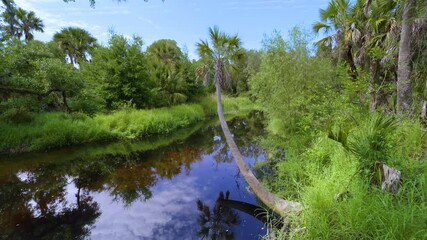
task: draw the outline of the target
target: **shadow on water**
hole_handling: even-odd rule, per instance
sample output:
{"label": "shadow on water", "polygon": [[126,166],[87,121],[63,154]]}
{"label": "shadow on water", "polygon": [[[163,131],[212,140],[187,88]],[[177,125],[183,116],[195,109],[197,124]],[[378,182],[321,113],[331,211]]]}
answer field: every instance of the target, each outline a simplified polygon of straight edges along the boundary
{"label": "shadow on water", "polygon": [[228,190],[225,194],[221,191],[211,211],[209,206],[200,200],[197,201],[197,208],[199,212],[198,222],[200,229],[198,233],[202,239],[235,239],[234,233],[231,228],[235,225],[239,225],[241,221],[239,215],[236,211],[237,210],[252,216],[267,225],[267,224],[277,229],[281,229],[284,223],[281,217],[262,207],[245,202],[232,200],[228,198],[231,196]]}
{"label": "shadow on water", "polygon": [[[239,211],[245,212],[260,219],[259,208],[253,205],[257,203],[256,198],[246,190],[246,184],[236,176],[237,169],[228,150],[220,129],[215,122],[202,123],[190,129],[182,129],[166,137],[152,137],[144,141],[80,147],[47,153],[28,154],[12,158],[4,159],[0,162],[0,239],[103,239],[110,238],[151,239],[156,237],[169,239],[184,234],[190,239],[208,238],[225,239],[255,239],[265,231],[262,223],[255,221]],[[252,166],[256,160],[263,160],[263,150],[254,140],[263,134],[263,127],[259,120],[260,113],[251,113],[248,117],[230,120],[230,125],[245,158]],[[217,194],[225,187],[231,189],[238,199],[229,200],[229,192]],[[208,207],[210,203],[214,203],[212,210]],[[196,201],[198,210],[193,208]]]}

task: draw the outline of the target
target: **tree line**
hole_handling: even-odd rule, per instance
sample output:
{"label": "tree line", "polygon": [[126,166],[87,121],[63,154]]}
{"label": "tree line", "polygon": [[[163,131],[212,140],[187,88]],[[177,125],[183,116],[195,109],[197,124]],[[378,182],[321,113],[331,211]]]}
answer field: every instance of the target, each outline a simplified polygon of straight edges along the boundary
{"label": "tree line", "polygon": [[[359,0],[355,1],[343,0],[332,0],[325,9],[320,9],[320,20],[313,25],[314,32],[324,31],[328,35],[318,42],[318,54],[329,56],[337,62],[343,63],[347,68],[352,81],[356,82],[360,81],[360,76],[365,73],[369,74],[368,91],[370,95],[370,110],[384,109],[390,112],[407,113],[417,113],[426,108],[426,59],[425,51],[427,42],[425,38],[427,31],[427,5],[425,1],[415,0]],[[423,110],[424,118],[427,112]]]}
{"label": "tree line", "polygon": [[[45,43],[34,39],[34,32],[43,32],[44,23],[34,12],[17,7],[11,0],[5,0],[3,4],[2,23],[0,27],[0,57],[2,64],[0,68],[0,108],[3,114],[13,118],[27,115],[27,113],[42,111],[76,111],[91,114],[128,107],[141,108],[163,107],[195,100],[200,96],[214,90],[214,84],[204,86],[200,74],[208,63],[203,59],[197,61],[190,59],[187,52],[182,50],[174,40],[163,39],[154,42],[143,51],[144,43],[140,37],[127,38],[120,34],[112,33],[107,44],[103,46],[86,30],[75,27],[67,27],[54,34],[53,39]],[[238,67],[233,68],[233,81],[229,92],[235,95],[248,91],[247,80],[260,60],[259,52],[242,50],[252,59],[245,58]]]}

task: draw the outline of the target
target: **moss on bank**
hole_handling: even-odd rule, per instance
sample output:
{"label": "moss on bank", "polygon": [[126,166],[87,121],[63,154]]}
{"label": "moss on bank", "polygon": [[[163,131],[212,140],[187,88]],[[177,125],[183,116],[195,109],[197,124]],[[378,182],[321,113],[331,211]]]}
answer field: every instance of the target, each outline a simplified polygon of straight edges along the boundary
{"label": "moss on bank", "polygon": [[[142,110],[134,110],[134,109],[115,111],[110,114],[99,114],[91,118],[81,114],[51,113],[38,113],[33,116],[33,120],[29,123],[16,124],[3,122],[0,122],[0,153],[7,154],[14,154],[35,151],[42,151],[67,146],[96,142],[140,139],[146,136],[164,134],[169,133],[180,128],[186,127],[214,116],[216,113],[216,103],[214,98],[206,97],[196,103],[186,104],[165,108]],[[238,112],[251,109],[254,105],[246,98],[225,98],[223,103],[227,114],[237,114]]]}

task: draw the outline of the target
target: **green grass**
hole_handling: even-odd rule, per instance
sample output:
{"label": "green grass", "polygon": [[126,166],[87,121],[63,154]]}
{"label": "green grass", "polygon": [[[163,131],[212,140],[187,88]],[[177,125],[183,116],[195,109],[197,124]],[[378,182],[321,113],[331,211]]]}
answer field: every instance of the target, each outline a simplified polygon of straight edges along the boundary
{"label": "green grass", "polygon": [[[0,122],[0,153],[12,154],[35,151],[41,151],[68,146],[77,145],[94,142],[140,139],[146,136],[166,134],[181,128],[183,128],[212,117],[216,115],[216,103],[214,98],[210,97],[205,97],[196,103],[184,104],[167,108],[163,108],[144,110],[123,110],[114,112],[110,114],[99,114],[92,118],[79,114],[53,113],[41,113],[33,115],[33,121],[29,123],[15,124]],[[225,114],[235,114],[252,108],[253,104],[247,98],[223,98]]]}
{"label": "green grass", "polygon": [[[396,119],[397,123],[394,129],[388,129],[386,133],[379,131],[382,137],[380,145],[377,138],[372,137],[372,120],[378,118],[374,115],[369,115],[357,120],[353,126],[344,126],[350,128],[349,139],[353,141],[357,140],[367,154],[363,154],[347,149],[340,143],[328,138],[326,133],[315,141],[299,155],[290,155],[286,160],[276,164],[277,176],[269,182],[270,188],[283,198],[301,202],[305,207],[296,224],[297,228],[306,230],[291,234],[291,238],[298,239],[427,239],[427,158],[425,150],[426,136],[426,129],[419,121],[411,119]],[[368,160],[372,161],[376,160],[386,162],[386,164],[401,171],[402,175],[402,186],[397,193],[382,192],[379,186],[372,184],[366,174],[360,173],[360,165]],[[345,197],[337,201],[337,195],[348,191]],[[364,159],[368,156],[376,159]],[[383,154],[376,154],[379,150]]]}

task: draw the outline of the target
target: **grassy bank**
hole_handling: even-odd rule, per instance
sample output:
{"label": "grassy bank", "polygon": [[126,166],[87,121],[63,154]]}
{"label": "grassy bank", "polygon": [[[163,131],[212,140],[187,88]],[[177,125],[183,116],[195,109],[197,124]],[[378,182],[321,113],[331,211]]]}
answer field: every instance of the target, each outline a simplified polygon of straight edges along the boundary
{"label": "grassy bank", "polygon": [[[169,133],[180,128],[187,127],[208,118],[213,117],[216,113],[216,103],[214,98],[206,97],[196,103],[186,104],[165,108],[142,110],[136,110],[132,109],[117,111],[110,114],[99,114],[92,118],[79,114],[53,113],[38,113],[33,116],[33,120],[29,123],[16,124],[0,122],[0,152],[4,154],[13,154],[25,152],[49,150],[50,149],[93,142],[112,141],[136,139],[141,139],[146,136],[164,134]],[[224,98],[223,101],[225,110],[227,114],[237,114],[238,112],[252,108],[252,104],[247,98]]]}
{"label": "grassy bank", "polygon": [[[291,234],[294,239],[427,239],[427,166],[425,144],[427,140],[425,127],[420,121],[406,118],[394,118],[377,114],[368,113],[356,116],[352,120],[338,123],[328,134],[327,130],[319,133],[317,138],[308,147],[300,146],[299,153],[287,155],[285,160],[276,164],[276,175],[272,177],[267,177],[266,181],[272,190],[283,198],[301,202],[306,207],[295,224],[301,229]],[[372,167],[376,161],[384,162],[388,165],[401,171],[402,181],[400,190],[395,193],[384,192],[379,185],[372,181],[377,176],[372,173]],[[333,133],[339,137],[334,140]]]}

